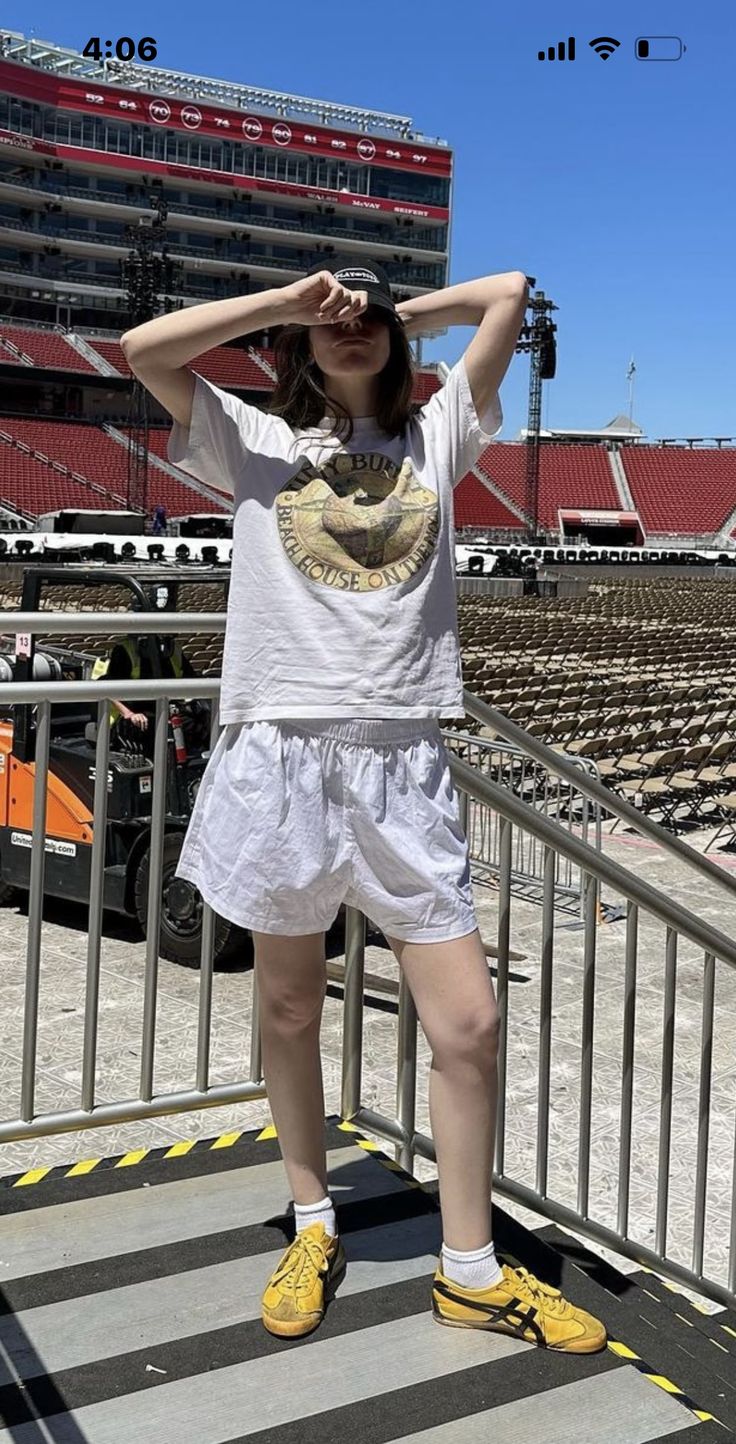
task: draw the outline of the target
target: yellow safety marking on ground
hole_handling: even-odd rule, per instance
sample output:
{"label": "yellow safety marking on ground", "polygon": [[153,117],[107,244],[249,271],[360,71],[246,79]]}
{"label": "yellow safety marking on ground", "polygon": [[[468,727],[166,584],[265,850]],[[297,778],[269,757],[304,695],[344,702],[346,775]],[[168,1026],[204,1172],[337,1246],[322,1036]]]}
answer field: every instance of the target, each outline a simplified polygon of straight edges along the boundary
{"label": "yellow safety marking on ground", "polygon": [[694,1324],[689,1320],[680,1314],[675,1310],[675,1316],[683,1322],[689,1327],[694,1328]]}
{"label": "yellow safety marking on ground", "polygon": [[263,1141],[278,1138],[276,1127],[272,1124],[265,1127],[258,1135],[255,1141]]}
{"label": "yellow safety marking on ground", "polygon": [[640,1357],[626,1346],[616,1341],[609,1341],[608,1347],[613,1352],[621,1357],[636,1361]]}
{"label": "yellow safety marking on ground", "polygon": [[720,1327],[723,1329],[733,1337],[736,1338],[736,1332],[730,1326],[721,1324]]}
{"label": "yellow safety marking on ground", "polygon": [[651,1381],[670,1394],[677,1395],[682,1392],[680,1389],[665,1377],[657,1374],[647,1373],[646,1376]]}
{"label": "yellow safety marking on ground", "polygon": [[337,1126],[340,1131],[359,1132],[358,1126],[347,1120],[342,1120]]}
{"label": "yellow safety marking on ground", "polygon": [[65,1173],[65,1177],[72,1177],[89,1174],[100,1163],[101,1159],[91,1159],[78,1162]]}
{"label": "yellow safety marking on ground", "polygon": [[211,1144],[212,1151],[222,1148],[230,1147],[234,1145],[242,1135],[242,1131],[238,1131],[222,1135]]}
{"label": "yellow safety marking on ground", "polygon": [[706,1306],[692,1298],[681,1288],[679,1288],[673,1283],[661,1275],[657,1274],[656,1271],[640,1263],[639,1267],[641,1271],[656,1277],[665,1288],[683,1298],[695,1309],[707,1317],[714,1317]]}
{"label": "yellow safety marking on ground", "polygon": [[51,1165],[49,1167],[33,1169],[21,1176],[13,1185],[13,1187],[29,1186],[40,1181],[52,1171]]}
{"label": "yellow safety marking on ground", "polygon": [[142,1161],[149,1153],[148,1148],[132,1151],[119,1159],[113,1167],[120,1168],[133,1166]]}
{"label": "yellow safety marking on ground", "polygon": [[195,1140],[189,1141],[182,1140],[178,1142],[165,1152],[163,1156],[166,1158],[173,1158],[185,1155],[195,1146]]}
{"label": "yellow safety marking on ground", "polygon": [[714,1415],[698,1408],[690,1397],[676,1385],[664,1376],[652,1372],[640,1357],[627,1346],[615,1340],[608,1339],[608,1348],[615,1354],[629,1361],[637,1370],[641,1374],[653,1384],[677,1399],[693,1414],[702,1422],[711,1421],[721,1424]]}
{"label": "yellow safety marking on ground", "polygon": [[358,1141],[358,1146],[368,1151],[380,1151],[379,1145],[375,1142],[371,1140],[362,1139]]}

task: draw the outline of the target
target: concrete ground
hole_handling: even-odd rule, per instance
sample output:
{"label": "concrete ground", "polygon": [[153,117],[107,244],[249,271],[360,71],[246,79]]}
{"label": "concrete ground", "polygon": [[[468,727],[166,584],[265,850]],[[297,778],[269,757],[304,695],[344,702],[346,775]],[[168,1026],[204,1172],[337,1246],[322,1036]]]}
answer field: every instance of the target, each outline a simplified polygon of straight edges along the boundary
{"label": "concrete ground", "polygon": [[[86,955],[86,908],[49,900],[44,914],[37,1058],[36,1113],[80,1106]],[[533,1186],[536,1135],[541,909],[534,903],[514,897],[511,924],[512,946],[527,957],[510,968],[505,1174]],[[616,1226],[625,922],[619,921],[598,926],[590,1198],[590,1215],[603,1224]],[[629,1236],[651,1246],[655,1222],[664,964],[664,927],[655,920],[641,916]],[[580,1093],[583,932],[570,912],[556,918],[550,1113],[549,1196],[572,1206],[576,1202],[578,1117]],[[35,1167],[62,1165],[264,1126],[272,1120],[265,1100],[0,1145],[0,1175],[15,1175]],[[703,958],[685,942],[679,953],[668,1238],[673,1257],[689,1266],[697,1139]],[[146,948],[135,924],[106,913],[99,1003],[98,1102],[135,1098],[139,1085]],[[705,1261],[705,1275],[725,1283],[733,1192],[736,1098],[736,978],[724,964],[717,965]],[[199,972],[160,960],[154,1092],[163,1093],[195,1085]],[[25,903],[0,912],[0,1111],[6,1120],[19,1114],[27,920]],[[604,851],[733,938],[736,924],[736,902],[654,846],[609,824],[604,830]],[[242,955],[214,978],[211,1084],[241,1081],[248,1073],[252,992],[252,948],[246,940]],[[393,1000],[369,993],[364,1014],[363,1104],[387,1116],[395,1116],[396,1008]],[[323,1016],[322,1049],[326,1115],[340,1114],[343,989],[330,983]],[[420,1028],[416,1128],[429,1135],[428,1090],[429,1053]],[[497,891],[477,881],[475,895],[482,937],[493,942],[497,925]],[[399,972],[393,954],[371,934],[365,969],[395,978]],[[736,877],[736,853],[719,851],[712,858]],[[423,1181],[436,1177],[435,1165],[417,1158],[414,1173]],[[706,852],[713,828],[687,838],[690,845]],[[510,1212],[535,1227],[545,1221],[505,1201]],[[617,902],[604,887],[603,902]]]}

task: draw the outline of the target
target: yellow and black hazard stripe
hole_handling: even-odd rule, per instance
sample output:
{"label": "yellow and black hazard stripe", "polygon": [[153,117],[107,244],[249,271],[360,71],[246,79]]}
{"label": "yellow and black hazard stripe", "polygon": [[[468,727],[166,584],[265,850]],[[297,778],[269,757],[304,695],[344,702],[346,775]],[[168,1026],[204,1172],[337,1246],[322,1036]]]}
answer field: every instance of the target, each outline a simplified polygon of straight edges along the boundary
{"label": "yellow and black hazard stripe", "polygon": [[[234,1146],[243,1135],[244,1129],[221,1135],[215,1139],[182,1140],[163,1150],[153,1147],[133,1150],[116,1159],[92,1158],[80,1161],[71,1166],[62,1165],[33,1168],[16,1177],[0,1178],[0,1185],[15,1188],[28,1187],[53,1178],[71,1178],[88,1175],[102,1166],[116,1169],[131,1168],[156,1155],[164,1159],[174,1159],[190,1154],[193,1150],[212,1151]],[[256,1142],[277,1137],[275,1128],[270,1124],[257,1135]]]}
{"label": "yellow and black hazard stripe", "polygon": [[[182,1140],[162,1150],[155,1147],[133,1150],[116,1159],[90,1158],[71,1165],[52,1165],[33,1168],[16,1177],[10,1176],[0,1179],[0,1187],[26,1188],[50,1179],[82,1177],[103,1166],[116,1169],[129,1169],[156,1155],[163,1160],[173,1160],[190,1154],[196,1149],[200,1151],[215,1151],[235,1146],[246,1130],[236,1130],[213,1139]],[[361,1136],[355,1140],[358,1146],[373,1154],[382,1166],[401,1177],[408,1187],[423,1188],[423,1184],[384,1153],[378,1144]],[[277,1139],[277,1129],[271,1123],[258,1132],[253,1141],[257,1143]],[[359,1133],[357,1126],[345,1119],[336,1124],[339,1131]]]}
{"label": "yellow and black hazard stripe", "polygon": [[608,1346],[609,1350],[633,1366],[640,1373],[652,1383],[680,1401],[700,1422],[712,1421],[719,1424],[722,1422],[711,1413],[698,1407],[691,1397],[665,1376],[655,1373],[645,1361],[626,1345],[609,1337]]}
{"label": "yellow and black hazard stripe", "polygon": [[[642,1273],[647,1274],[656,1279],[658,1284],[686,1302],[688,1306],[708,1319],[710,1325],[736,1340],[736,1330],[728,1324],[721,1322],[718,1315],[684,1289],[678,1287],[660,1274],[640,1263],[639,1268]],[[720,1350],[728,1354],[733,1354],[733,1344],[729,1348],[704,1332],[703,1337]],[[676,1318],[690,1327],[694,1327],[693,1322],[677,1310],[673,1310]],[[639,1287],[643,1289],[651,1299],[664,1306],[662,1301],[640,1282]]]}
{"label": "yellow and black hazard stripe", "polygon": [[[713,1421],[718,1424],[723,1424],[713,1414],[700,1408],[688,1395],[669,1379],[653,1370],[647,1363],[628,1346],[612,1338],[609,1333],[607,1346],[609,1350],[632,1366],[653,1384],[677,1399],[701,1422]],[[503,1250],[503,1260],[515,1267],[519,1267],[519,1261],[507,1250]]]}

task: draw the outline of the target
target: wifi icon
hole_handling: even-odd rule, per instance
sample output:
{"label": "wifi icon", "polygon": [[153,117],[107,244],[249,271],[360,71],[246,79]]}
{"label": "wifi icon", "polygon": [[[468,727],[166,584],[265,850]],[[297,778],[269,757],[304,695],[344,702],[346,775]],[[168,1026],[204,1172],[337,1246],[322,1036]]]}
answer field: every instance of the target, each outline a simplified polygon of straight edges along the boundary
{"label": "wifi icon", "polygon": [[600,37],[589,41],[590,45],[602,59],[607,60],[610,56],[620,44],[619,40],[609,37]]}

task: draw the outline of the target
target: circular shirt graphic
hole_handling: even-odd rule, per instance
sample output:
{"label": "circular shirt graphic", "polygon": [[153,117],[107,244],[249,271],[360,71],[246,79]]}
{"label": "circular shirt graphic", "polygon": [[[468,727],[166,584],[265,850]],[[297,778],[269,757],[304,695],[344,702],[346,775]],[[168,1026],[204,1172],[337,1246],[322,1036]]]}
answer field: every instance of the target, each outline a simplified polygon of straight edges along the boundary
{"label": "circular shirt graphic", "polygon": [[408,458],[400,468],[380,453],[342,453],[318,467],[308,461],[275,498],[279,533],[284,549],[294,565],[312,580],[341,590],[374,591],[397,585],[419,572],[435,551],[439,526],[437,495],[417,482]]}

